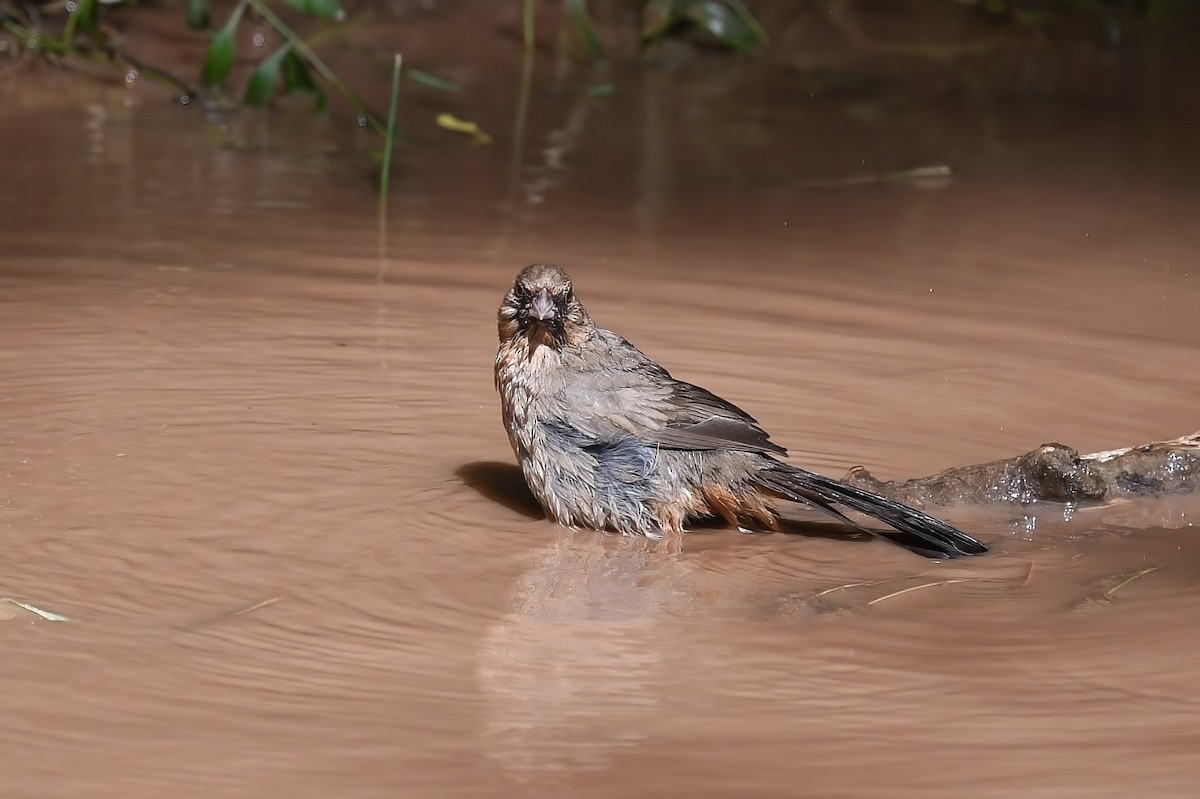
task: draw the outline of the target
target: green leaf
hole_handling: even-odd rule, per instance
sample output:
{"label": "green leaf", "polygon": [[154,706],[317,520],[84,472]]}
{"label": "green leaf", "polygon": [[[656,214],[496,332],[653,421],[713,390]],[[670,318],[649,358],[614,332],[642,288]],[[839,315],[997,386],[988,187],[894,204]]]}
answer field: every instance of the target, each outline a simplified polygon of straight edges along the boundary
{"label": "green leaf", "polygon": [[210,0],[188,0],[186,15],[186,22],[189,27],[195,29],[207,29],[211,24],[211,17]]}
{"label": "green leaf", "polygon": [[594,62],[599,63],[607,61],[607,56],[603,45],[599,39],[587,8],[586,0],[567,0],[567,8],[575,23],[589,57]]}
{"label": "green leaf", "polygon": [[206,54],[202,70],[202,82],[207,87],[216,87],[224,84],[233,66],[235,46],[235,33],[245,7],[243,2],[238,4],[224,26],[214,33]]}
{"label": "green leaf", "polygon": [[292,7],[304,13],[323,18],[332,18],[340,16],[343,12],[339,0],[284,0],[285,5]]}
{"label": "green leaf", "polygon": [[410,69],[407,72],[408,78],[414,82],[427,87],[443,91],[458,93],[463,91],[462,87],[458,84],[438,77],[426,72],[420,70]]}
{"label": "green leaf", "polygon": [[320,114],[325,113],[327,109],[324,91],[313,78],[310,66],[293,51],[289,51],[284,58],[282,64],[285,90],[289,92],[305,92],[315,95],[315,103],[314,112]]}
{"label": "green leaf", "polygon": [[261,61],[248,82],[243,101],[247,106],[268,107],[273,100],[282,64],[291,51],[292,45],[287,43]]}
{"label": "green leaf", "polygon": [[689,5],[685,13],[688,19],[705,30],[721,43],[739,52],[748,52],[758,41],[758,37],[748,24],[729,6],[715,0],[705,0]]}
{"label": "green leaf", "polygon": [[234,58],[234,32],[226,27],[214,33],[209,47],[206,53],[202,71],[202,79],[205,87],[214,87],[223,85],[231,70]]}
{"label": "green leaf", "polygon": [[313,79],[308,65],[293,51],[288,53],[283,63],[284,80],[287,91],[302,91],[315,92],[318,87]]}
{"label": "green leaf", "polygon": [[293,45],[289,42],[263,59],[252,75],[247,87],[244,99],[245,105],[263,107],[269,106],[273,99],[281,73],[285,92],[304,92],[315,95],[315,113],[325,113],[326,103],[324,92],[314,79],[309,65],[293,50]]}

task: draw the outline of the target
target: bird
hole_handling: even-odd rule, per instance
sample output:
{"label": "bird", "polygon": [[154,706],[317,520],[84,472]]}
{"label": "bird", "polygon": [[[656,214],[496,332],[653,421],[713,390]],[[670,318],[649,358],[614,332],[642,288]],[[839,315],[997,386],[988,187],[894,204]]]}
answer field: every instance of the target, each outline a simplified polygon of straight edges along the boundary
{"label": "bird", "polygon": [[[504,426],[525,481],[550,520],[561,525],[657,539],[685,531],[690,522],[720,518],[743,532],[780,530],[779,500],[809,505],[856,530],[879,536],[929,558],[946,559],[988,552],[987,545],[927,513],[852,485],[782,462],[787,454],[749,413],[706,389],[678,379],[620,335],[596,324],[578,299],[568,272],[555,264],[534,263],[521,270],[499,306],[495,376]],[[888,529],[879,531],[846,515],[851,510],[882,522]]]}

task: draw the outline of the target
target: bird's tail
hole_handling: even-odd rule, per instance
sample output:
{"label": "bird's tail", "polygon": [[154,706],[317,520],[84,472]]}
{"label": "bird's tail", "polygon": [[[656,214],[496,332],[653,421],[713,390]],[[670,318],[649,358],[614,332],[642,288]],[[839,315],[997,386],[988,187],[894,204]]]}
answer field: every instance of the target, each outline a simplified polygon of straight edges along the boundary
{"label": "bird's tail", "polygon": [[[901,503],[830,478],[778,462],[758,474],[756,481],[765,491],[790,500],[811,505],[864,532],[883,537],[912,551],[930,558],[951,558],[985,553],[987,546],[945,522]],[[870,530],[844,514],[837,504],[882,521],[893,531]]]}

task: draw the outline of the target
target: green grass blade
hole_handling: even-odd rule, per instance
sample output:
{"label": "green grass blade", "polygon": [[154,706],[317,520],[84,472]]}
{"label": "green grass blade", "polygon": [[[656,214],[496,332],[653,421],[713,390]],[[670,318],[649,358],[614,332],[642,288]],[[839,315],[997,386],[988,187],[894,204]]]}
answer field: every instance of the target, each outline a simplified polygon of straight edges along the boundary
{"label": "green grass blade", "polygon": [[534,0],[523,0],[523,29],[524,47],[522,69],[516,112],[514,118],[509,173],[509,183],[510,197],[515,199],[520,186],[523,150],[534,64],[535,30]]}
{"label": "green grass blade", "polygon": [[265,107],[269,106],[273,100],[281,69],[286,57],[291,51],[293,46],[286,42],[283,46],[263,59],[253,73],[247,85],[243,101],[248,106]]}
{"label": "green grass blade", "polygon": [[202,70],[202,82],[207,87],[214,87],[223,85],[232,69],[234,59],[236,30],[244,11],[246,0],[242,0],[235,8],[230,17],[223,27],[214,33],[206,54]]}
{"label": "green grass blade", "polygon": [[396,53],[394,60],[392,88],[385,143],[380,183],[380,202],[381,224],[386,210],[387,198],[396,127],[396,121],[398,106],[398,98],[402,67],[402,54]]}
{"label": "green grass blade", "polygon": [[567,7],[582,38],[584,46],[592,62],[600,63],[607,61],[606,51],[597,34],[587,7],[586,0],[567,0]]}
{"label": "green grass blade", "polygon": [[458,84],[441,78],[426,72],[410,68],[407,74],[408,79],[416,83],[434,89],[448,92],[459,93],[463,91],[462,87]]}

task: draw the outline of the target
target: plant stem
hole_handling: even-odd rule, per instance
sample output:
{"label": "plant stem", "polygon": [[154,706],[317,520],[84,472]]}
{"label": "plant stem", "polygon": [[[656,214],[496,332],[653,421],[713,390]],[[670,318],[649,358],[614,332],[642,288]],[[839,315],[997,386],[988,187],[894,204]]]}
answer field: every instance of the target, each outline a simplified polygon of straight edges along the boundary
{"label": "plant stem", "polygon": [[524,56],[514,128],[510,170],[510,190],[515,194],[520,178],[521,162],[533,68],[535,37],[533,0],[524,0]]}
{"label": "plant stem", "polygon": [[533,51],[535,34],[534,23],[534,9],[532,0],[524,0],[523,26],[524,44],[527,53]]}
{"label": "plant stem", "polygon": [[379,193],[381,221],[382,225],[386,210],[388,195],[388,191],[398,105],[398,98],[402,67],[402,56],[399,52],[394,57],[391,99],[386,131]]}

